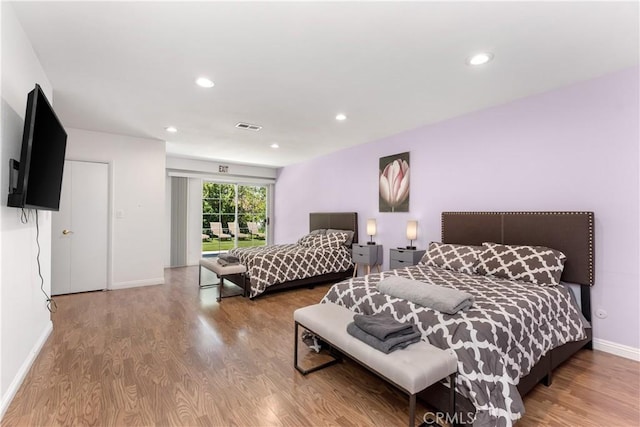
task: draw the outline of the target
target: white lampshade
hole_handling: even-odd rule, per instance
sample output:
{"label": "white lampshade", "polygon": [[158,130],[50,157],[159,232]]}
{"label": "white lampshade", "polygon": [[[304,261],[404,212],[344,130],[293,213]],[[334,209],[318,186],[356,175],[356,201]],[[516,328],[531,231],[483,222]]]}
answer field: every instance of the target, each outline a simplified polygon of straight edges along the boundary
{"label": "white lampshade", "polygon": [[376,225],[376,219],[368,219],[367,222],[367,235],[372,236],[376,235],[377,230]]}
{"label": "white lampshade", "polygon": [[417,238],[417,221],[413,220],[411,220],[407,222],[406,235],[408,240],[416,240]]}

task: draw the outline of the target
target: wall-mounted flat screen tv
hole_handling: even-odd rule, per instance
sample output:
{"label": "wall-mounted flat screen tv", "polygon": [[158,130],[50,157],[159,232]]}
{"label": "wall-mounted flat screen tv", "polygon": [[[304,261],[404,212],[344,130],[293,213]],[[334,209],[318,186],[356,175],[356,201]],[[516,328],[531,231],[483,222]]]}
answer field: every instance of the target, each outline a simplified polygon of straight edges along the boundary
{"label": "wall-mounted flat screen tv", "polygon": [[[67,134],[42,90],[37,83],[34,89],[28,95],[20,160],[19,164],[15,160],[11,160],[11,189],[8,198],[8,206],[12,207],[59,211],[59,206],[67,138]],[[17,169],[17,179],[13,179],[16,174]]]}

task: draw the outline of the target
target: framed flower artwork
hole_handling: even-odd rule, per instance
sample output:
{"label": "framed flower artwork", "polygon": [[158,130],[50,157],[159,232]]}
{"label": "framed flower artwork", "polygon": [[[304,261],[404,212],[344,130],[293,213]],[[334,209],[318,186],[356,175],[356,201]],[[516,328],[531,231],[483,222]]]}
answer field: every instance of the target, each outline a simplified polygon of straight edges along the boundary
{"label": "framed flower artwork", "polygon": [[397,154],[380,158],[379,169],[379,212],[409,212],[410,178],[410,152]]}

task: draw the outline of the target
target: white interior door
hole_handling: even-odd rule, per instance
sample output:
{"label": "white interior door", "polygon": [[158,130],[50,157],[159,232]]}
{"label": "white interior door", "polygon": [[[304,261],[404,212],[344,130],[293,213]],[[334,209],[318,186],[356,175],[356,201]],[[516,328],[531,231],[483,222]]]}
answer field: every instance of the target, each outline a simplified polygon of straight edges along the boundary
{"label": "white interior door", "polygon": [[108,223],[108,164],[77,161],[65,161],[59,213],[55,211],[52,216],[52,295],[107,289]]}

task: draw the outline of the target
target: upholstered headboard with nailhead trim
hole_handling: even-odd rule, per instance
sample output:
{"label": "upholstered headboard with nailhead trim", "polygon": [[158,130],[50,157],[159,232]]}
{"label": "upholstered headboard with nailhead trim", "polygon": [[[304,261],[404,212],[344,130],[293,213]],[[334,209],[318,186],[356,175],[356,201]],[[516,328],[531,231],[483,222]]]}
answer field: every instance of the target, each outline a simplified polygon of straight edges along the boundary
{"label": "upholstered headboard with nailhead trim", "polygon": [[581,311],[587,320],[591,321],[590,287],[594,285],[595,275],[595,257],[594,212],[552,212],[543,211],[539,212],[442,212],[442,242],[472,245],[480,245],[484,242],[492,242],[506,244],[543,246],[559,250],[567,256],[561,280],[570,283],[580,284],[580,293]]}
{"label": "upholstered headboard with nailhead trim", "polygon": [[561,251],[567,256],[562,277],[562,281],[592,286],[595,278],[594,247],[594,212],[442,212],[442,243],[455,243],[473,245],[480,245],[484,242],[492,242],[504,244],[544,246]]}

